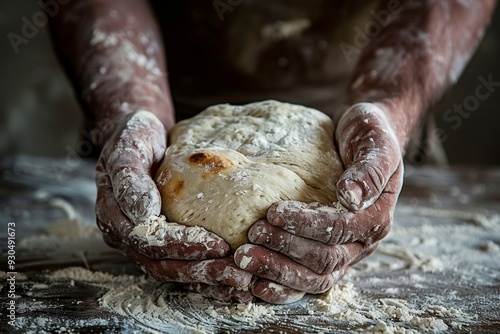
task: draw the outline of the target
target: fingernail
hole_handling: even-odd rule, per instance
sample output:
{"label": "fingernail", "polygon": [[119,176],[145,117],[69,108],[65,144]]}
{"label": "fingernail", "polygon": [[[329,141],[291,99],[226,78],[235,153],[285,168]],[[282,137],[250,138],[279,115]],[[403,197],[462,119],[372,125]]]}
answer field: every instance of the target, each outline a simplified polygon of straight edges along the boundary
{"label": "fingernail", "polygon": [[345,202],[346,205],[355,209],[359,209],[362,200],[363,194],[363,189],[361,185],[357,182],[353,181],[346,181],[345,187],[344,188],[340,195],[341,195]]}
{"label": "fingernail", "polygon": [[137,222],[142,223],[146,222],[150,215],[151,205],[152,201],[148,194],[144,194],[134,201],[129,210],[129,216],[132,220]]}
{"label": "fingernail", "polygon": [[269,235],[260,233],[261,234],[249,234],[249,241],[256,244],[268,244],[270,241],[270,237]]}
{"label": "fingernail", "polygon": [[275,211],[268,211],[267,216],[267,221],[271,224],[278,227],[282,227],[285,226],[285,222],[283,218],[282,219],[283,211],[278,212],[277,210]]}
{"label": "fingernail", "polygon": [[223,274],[226,276],[222,283],[227,285],[232,286],[238,289],[246,289],[251,282],[253,276],[251,273],[240,270],[242,269],[231,267],[225,267]]}
{"label": "fingernail", "polygon": [[248,268],[252,261],[252,257],[246,255],[247,253],[253,246],[249,244],[244,244],[237,249],[234,254],[234,260],[237,266],[243,270],[248,269]]}
{"label": "fingernail", "polygon": [[261,221],[257,221],[257,222],[253,224],[250,228],[248,232],[248,237],[250,242],[258,244],[265,244],[269,243],[270,239],[270,231],[268,231],[267,226]]}

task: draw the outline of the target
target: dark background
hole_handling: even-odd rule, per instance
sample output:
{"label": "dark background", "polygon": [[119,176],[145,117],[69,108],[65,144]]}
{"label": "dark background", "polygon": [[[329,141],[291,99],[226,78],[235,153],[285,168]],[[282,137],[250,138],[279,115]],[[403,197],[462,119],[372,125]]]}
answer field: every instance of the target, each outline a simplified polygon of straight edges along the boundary
{"label": "dark background", "polygon": [[[57,62],[51,49],[47,27],[40,28],[34,37],[30,38],[28,43],[19,46],[19,53],[15,53],[6,35],[11,31],[19,35],[23,24],[22,18],[26,17],[31,21],[34,13],[41,9],[36,1],[10,1],[0,3],[0,74],[0,156],[16,154],[25,154],[49,156],[64,156],[73,153],[78,145],[83,119],[68,82]],[[450,164],[471,165],[500,165],[500,87],[496,88],[489,98],[480,102],[479,107],[457,127],[455,122],[446,121],[444,113],[456,103],[463,103],[464,99],[474,94],[480,76],[486,79],[491,75],[494,82],[500,82],[500,11],[497,7],[492,23],[478,49],[459,81],[433,109],[437,125],[445,134],[446,139],[443,143]]]}

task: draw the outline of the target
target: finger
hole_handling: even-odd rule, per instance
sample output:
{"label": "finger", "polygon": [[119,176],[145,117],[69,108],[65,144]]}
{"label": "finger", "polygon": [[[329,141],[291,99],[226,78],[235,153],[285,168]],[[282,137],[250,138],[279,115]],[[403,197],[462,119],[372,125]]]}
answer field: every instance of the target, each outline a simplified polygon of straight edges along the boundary
{"label": "finger", "polygon": [[349,243],[338,245],[329,245],[313,240],[292,234],[278,227],[273,226],[264,220],[260,220],[252,225],[248,233],[249,241],[253,243],[262,245],[270,249],[281,253],[292,259],[296,262],[308,268],[318,274],[329,274],[346,266],[359,256],[364,250],[365,246],[359,242]]}
{"label": "finger", "polygon": [[144,271],[156,280],[163,282],[196,283],[203,283],[211,285],[225,285],[240,289],[247,289],[251,281],[252,277],[251,273],[236,267],[231,257],[199,261],[165,260],[153,260],[141,254],[131,247],[123,243],[118,248],[123,252],[139,266]]}
{"label": "finger", "polygon": [[365,210],[357,212],[350,212],[338,206],[320,206],[316,203],[309,204],[293,201],[280,202],[270,207],[267,214],[267,219],[270,224],[281,228],[293,234],[322,242],[329,245],[350,243],[360,241],[364,243],[375,242],[381,240],[389,233],[393,219],[393,213],[401,187],[403,171],[402,162],[400,164],[388,183],[382,194],[376,202]]}
{"label": "finger", "polygon": [[127,240],[127,237],[134,226],[130,221],[123,213],[114,198],[111,182],[105,171],[102,164],[98,162],[96,169],[96,174],[97,196],[95,209],[96,211],[96,219],[97,225],[102,232],[106,234],[111,234],[116,238],[120,240]]}
{"label": "finger", "polygon": [[[321,206],[316,203],[306,203],[295,201],[284,201],[273,205],[268,209],[267,216],[268,222],[293,234],[322,242],[328,244],[337,244],[349,242],[352,235],[344,233],[344,229],[346,228],[354,214],[346,210],[338,209],[324,205]],[[338,241],[331,237],[336,235],[340,237]]]}
{"label": "finger", "polygon": [[190,260],[200,260],[210,258],[226,257],[230,251],[230,246],[220,237],[201,228],[190,228],[175,224],[170,225],[166,223],[162,228],[148,229],[148,225],[134,225],[123,213],[114,198],[111,183],[101,164],[97,165],[96,172],[96,182],[98,191],[96,205],[96,216],[97,224],[103,233],[112,234],[114,238],[122,241],[128,244],[144,255],[153,258],[164,258]]}
{"label": "finger", "polygon": [[182,285],[188,290],[197,292],[205,297],[217,300],[226,302],[247,303],[252,302],[256,297],[249,291],[239,290],[233,287],[221,285],[196,284],[191,284]]}
{"label": "finger", "polygon": [[143,254],[154,259],[167,259],[198,260],[210,258],[218,258],[228,256],[230,252],[230,246],[226,241],[214,233],[198,226],[190,227],[174,223],[168,223],[164,221],[160,223],[154,222],[136,225],[129,235],[132,245]]}
{"label": "finger", "polygon": [[301,299],[305,294],[305,292],[289,288],[283,285],[278,284],[268,280],[263,279],[259,279],[250,285],[250,289],[255,296],[267,302],[275,304],[289,304],[297,301]]}
{"label": "finger", "polygon": [[343,269],[332,274],[318,275],[311,270],[295,262],[286,256],[257,245],[246,244],[238,248],[234,255],[234,260],[238,267],[258,276],[300,291],[312,293],[321,293],[327,290],[340,278],[343,273]]}
{"label": "finger", "polygon": [[339,122],[336,134],[339,152],[347,168],[340,177],[337,183],[337,192],[338,200],[346,207],[353,211],[361,210],[373,204],[382,192],[391,176],[395,171],[401,159],[401,152],[396,137],[384,112],[376,105],[369,103],[359,103],[346,112]]}
{"label": "finger", "polygon": [[106,161],[105,165],[107,173],[111,178],[114,192],[114,196],[120,207],[129,219],[135,224],[146,221],[152,215],[159,215],[161,208],[161,199],[160,194],[152,178],[152,167],[162,160],[166,145],[166,134],[163,125],[152,113],[145,111],[139,111],[129,116],[120,134],[112,145],[107,145],[100,158]]}

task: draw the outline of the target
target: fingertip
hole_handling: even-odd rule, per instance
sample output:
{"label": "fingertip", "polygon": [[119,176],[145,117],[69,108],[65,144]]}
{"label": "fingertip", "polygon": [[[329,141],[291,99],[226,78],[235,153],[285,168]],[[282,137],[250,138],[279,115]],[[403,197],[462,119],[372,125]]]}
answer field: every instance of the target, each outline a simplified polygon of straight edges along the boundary
{"label": "fingertip", "polygon": [[254,262],[255,262],[252,257],[252,252],[259,246],[257,246],[250,244],[245,244],[237,248],[233,256],[235,264],[241,269],[249,271],[252,271]]}
{"label": "fingertip", "polygon": [[268,221],[272,224],[276,226],[281,226],[284,224],[284,220],[281,217],[282,212],[283,214],[283,209],[278,209],[279,205],[283,203],[284,202],[279,202],[281,203],[275,203],[269,207],[266,217]]}
{"label": "fingertip", "polygon": [[358,181],[354,181],[351,179],[340,179],[337,184],[337,195],[338,199],[342,205],[346,207],[350,210],[355,212],[360,210],[363,208],[364,196],[364,190],[362,185]]}
{"label": "fingertip", "polygon": [[267,213],[267,219],[269,223],[275,226],[283,228],[287,225],[286,217],[287,218],[303,211],[307,206],[305,203],[297,201],[284,201],[273,204],[268,210]]}
{"label": "fingertip", "polygon": [[127,212],[131,220],[136,224],[143,223],[147,221],[151,216],[159,216],[161,213],[161,198],[158,190],[154,188],[151,188],[150,191],[139,196],[137,200],[130,206],[129,212]]}
{"label": "fingertip", "polygon": [[240,290],[247,289],[250,284],[252,280],[253,275],[249,272],[242,270],[238,268],[234,266],[228,266],[224,269],[223,274],[223,278],[221,282],[222,284],[230,286]]}
{"label": "fingertip", "polygon": [[114,178],[113,189],[116,200],[122,210],[135,225],[146,222],[152,215],[158,216],[161,212],[161,197],[156,185],[148,173],[134,170],[131,168],[125,171],[115,175]]}
{"label": "fingertip", "polygon": [[258,244],[267,244],[270,240],[270,236],[269,223],[265,220],[260,220],[256,222],[249,228],[247,235],[250,242]]}
{"label": "fingertip", "polygon": [[218,258],[225,257],[229,255],[231,251],[231,247],[230,246],[224,239],[220,238],[219,239],[210,241],[206,244],[207,249],[206,254],[206,258]]}
{"label": "fingertip", "polygon": [[279,204],[280,203],[273,203],[268,209],[268,211],[272,211],[276,209]]}

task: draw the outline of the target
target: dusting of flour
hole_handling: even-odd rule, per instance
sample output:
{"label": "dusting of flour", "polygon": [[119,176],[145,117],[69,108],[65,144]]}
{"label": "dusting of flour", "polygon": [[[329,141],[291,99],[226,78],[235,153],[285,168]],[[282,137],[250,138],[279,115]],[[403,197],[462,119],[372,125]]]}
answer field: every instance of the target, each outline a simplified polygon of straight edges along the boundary
{"label": "dusting of flour", "polygon": [[[115,274],[82,268],[97,259],[103,259],[94,251],[107,250],[96,227],[83,223],[69,214],[67,220],[49,224],[45,232],[19,241],[20,252],[48,249],[55,262],[65,262],[61,258],[81,260],[81,267],[70,267],[46,273],[42,280],[31,285],[31,292],[50,289],[52,284],[64,282],[74,286],[78,283],[101,287],[103,292],[97,297],[103,310],[125,317],[132,327],[148,332],[203,333],[226,332],[235,330],[264,332],[271,328],[293,332],[319,333],[333,331],[343,333],[360,331],[364,333],[413,333],[467,330],[478,318],[470,304],[491,303],[491,310],[495,307],[495,298],[480,295],[483,290],[495,284],[497,277],[491,264],[498,258],[498,239],[493,238],[500,232],[499,220],[483,214],[479,224],[472,214],[434,210],[413,210],[401,204],[396,212],[394,229],[375,254],[354,267],[341,282],[325,294],[317,296],[307,295],[301,301],[288,305],[272,305],[256,301],[245,305],[215,301],[185,290],[174,284],[158,282],[141,274]],[[153,244],[162,240],[168,235],[174,236],[177,230],[161,216],[137,226],[133,234]],[[41,316],[33,322],[19,313],[19,328],[41,328],[56,321],[48,316]],[[19,301],[20,309],[34,309],[40,306],[29,299]],[[459,295],[463,288],[475,288],[474,295],[469,296],[465,304]],[[93,319],[96,325],[106,324],[108,319]],[[19,282],[27,278],[19,273]],[[0,277],[6,277],[6,273],[0,273]]]}
{"label": "dusting of flour", "polygon": [[206,244],[210,242],[215,242],[218,240],[209,234],[207,234],[204,228],[197,226],[186,228],[186,226],[171,222],[167,222],[166,218],[163,214],[159,216],[150,216],[148,220],[142,224],[136,225],[129,235],[132,238],[137,238],[151,246],[161,246],[165,244],[165,240],[171,239],[176,240],[182,240],[188,243],[201,243]]}
{"label": "dusting of flour", "polygon": [[442,319],[452,320],[449,325],[458,328],[459,324],[467,320],[468,316],[457,309],[436,305],[429,305],[418,307],[404,300],[396,298],[371,299],[364,296],[349,281],[335,286],[328,292],[320,296],[308,296],[301,302],[289,305],[272,305],[258,302],[245,304],[226,303],[205,298],[199,294],[182,290],[173,284],[157,282],[144,276],[124,275],[112,275],[107,273],[91,271],[80,267],[70,267],[50,273],[47,277],[54,281],[84,282],[106,288],[107,292],[99,299],[99,305],[120,315],[129,317],[140,329],[155,333],[173,332],[180,333],[210,333],[219,331],[242,330],[253,330],[281,322],[303,332],[322,332],[327,328],[342,328],[347,322],[351,328],[364,328],[363,332],[374,333],[413,333],[442,331],[450,328]]}

